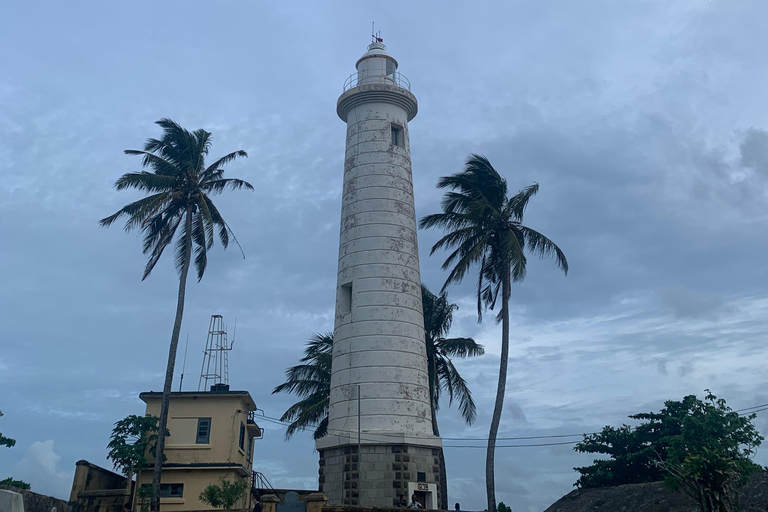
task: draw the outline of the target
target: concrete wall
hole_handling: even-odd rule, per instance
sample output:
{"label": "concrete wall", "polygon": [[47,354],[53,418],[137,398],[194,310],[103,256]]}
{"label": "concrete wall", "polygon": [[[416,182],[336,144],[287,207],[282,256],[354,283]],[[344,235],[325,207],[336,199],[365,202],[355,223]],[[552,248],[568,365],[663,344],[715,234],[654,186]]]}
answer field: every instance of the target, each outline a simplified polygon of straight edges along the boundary
{"label": "concrete wall", "polygon": [[[209,485],[218,483],[222,478],[231,481],[243,480],[248,484],[248,488],[242,500],[236,504],[235,508],[251,508],[250,491],[250,476],[242,474],[241,470],[237,471],[232,469],[198,469],[193,470],[187,469],[163,469],[162,484],[169,484],[180,483],[184,485],[182,497],[161,497],[161,512],[197,511],[211,509],[209,505],[204,504],[199,498],[200,493]],[[151,484],[152,478],[152,471],[144,471],[137,478],[137,489],[144,484]],[[140,510],[138,499],[134,510]]]}
{"label": "concrete wall", "polygon": [[[258,427],[247,422],[249,411],[255,409],[252,399],[246,392],[232,392],[230,393],[172,393],[169,409],[168,429],[171,435],[166,438],[165,454],[167,464],[236,463],[250,470],[253,457],[253,447],[248,454],[248,436],[259,435]],[[210,440],[209,444],[196,444],[198,418],[211,418]],[[143,393],[139,396],[147,403],[146,414],[160,415],[161,397],[159,393]],[[240,423],[246,425],[246,437],[243,450],[239,448]]]}
{"label": "concrete wall", "polygon": [[[431,437],[432,433],[423,327],[418,250],[408,134],[408,112],[401,106],[382,101],[371,101],[351,108],[347,114],[348,124],[343,187],[332,376],[329,415],[329,432],[357,431],[357,390],[360,385],[362,429],[367,432],[409,432]],[[402,130],[403,146],[392,144],[392,124]],[[348,289],[351,284],[351,307],[346,308]]]}
{"label": "concrete wall", "polygon": [[126,487],[126,479],[124,476],[96,465],[84,460],[77,461],[70,498],[70,501],[76,501],[80,492],[98,490],[124,490]]}
{"label": "concrete wall", "polygon": [[65,501],[49,496],[43,495],[27,490],[22,490],[12,486],[0,486],[0,489],[17,493],[22,496],[24,507],[24,512],[51,512],[52,508],[56,508],[57,512],[71,512],[72,510],[69,504]]}

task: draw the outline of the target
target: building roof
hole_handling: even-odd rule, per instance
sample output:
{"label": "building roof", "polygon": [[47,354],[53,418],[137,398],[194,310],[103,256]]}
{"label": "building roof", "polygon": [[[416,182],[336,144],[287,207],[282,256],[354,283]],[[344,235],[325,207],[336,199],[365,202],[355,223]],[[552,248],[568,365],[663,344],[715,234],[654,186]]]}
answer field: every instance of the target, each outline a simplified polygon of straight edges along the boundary
{"label": "building roof", "polygon": [[[223,397],[229,397],[234,398],[238,397],[244,399],[252,410],[256,410],[256,405],[249,392],[243,391],[218,390],[216,391],[192,391],[170,392],[171,399],[175,398],[212,399],[219,399]],[[140,393],[139,398],[146,403],[150,400],[156,400],[162,398],[162,392],[149,391]]]}

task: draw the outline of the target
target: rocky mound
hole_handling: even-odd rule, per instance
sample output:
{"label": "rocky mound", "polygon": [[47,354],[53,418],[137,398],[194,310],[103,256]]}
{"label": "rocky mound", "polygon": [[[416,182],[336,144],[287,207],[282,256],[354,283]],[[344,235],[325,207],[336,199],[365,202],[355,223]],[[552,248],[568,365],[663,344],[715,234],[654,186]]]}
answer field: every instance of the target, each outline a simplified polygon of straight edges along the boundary
{"label": "rocky mound", "polygon": [[[661,481],[652,483],[624,485],[604,488],[575,490],[562,498],[549,507],[543,512],[622,512],[700,512],[697,503],[685,494],[669,491]],[[768,512],[768,474],[761,473],[753,476],[752,480],[742,491],[741,503],[744,512]]]}

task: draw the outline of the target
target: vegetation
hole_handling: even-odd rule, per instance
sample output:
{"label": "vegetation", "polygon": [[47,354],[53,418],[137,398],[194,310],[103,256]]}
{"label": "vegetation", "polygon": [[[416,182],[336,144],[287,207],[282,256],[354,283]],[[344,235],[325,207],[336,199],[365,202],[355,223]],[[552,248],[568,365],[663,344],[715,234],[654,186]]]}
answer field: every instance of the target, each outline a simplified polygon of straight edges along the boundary
{"label": "vegetation", "polygon": [[11,477],[5,478],[7,479],[0,480],[0,486],[9,486],[18,488],[24,490],[31,490],[31,485],[27,483],[20,480],[16,480]]}
{"label": "vegetation", "polygon": [[[168,118],[156,122],[164,131],[161,139],[148,138],[143,151],[126,149],[125,154],[142,156],[142,166],[150,171],[126,173],[115,182],[115,189],[120,190],[134,188],[147,193],[146,197],[125,206],[114,214],[101,220],[100,225],[107,227],[122,217],[126,217],[125,231],[139,229],[144,236],[143,251],[148,257],[142,279],[147,278],[167,247],[175,240],[175,263],[179,276],[179,284],[176,314],[169,349],[156,445],[157,456],[154,464],[152,510],[159,511],[159,490],[170,394],[179,336],[183,315],[187,276],[191,265],[193,247],[195,254],[194,263],[198,281],[202,278],[207,265],[207,251],[213,246],[215,230],[225,249],[232,238],[237,243],[233,233],[210,198],[226,189],[254,188],[244,180],[224,178],[223,166],[239,157],[248,156],[243,150],[230,153],[205,167],[205,159],[209,152],[212,138],[210,133],[201,129],[190,132]],[[183,226],[177,237],[179,225]]]}
{"label": "vegetation", "polygon": [[[16,440],[7,437],[2,435],[2,433],[0,433],[0,446],[11,447],[15,446],[16,442]],[[0,418],[1,416],[2,418],[3,414],[0,410]]]}
{"label": "vegetation", "polygon": [[[471,357],[484,355],[484,348],[471,338],[446,338],[452,324],[453,312],[458,309],[457,305],[449,302],[444,291],[438,296],[434,295],[426,286],[422,284],[422,299],[432,415],[433,434],[439,436],[437,413],[442,390],[448,392],[450,406],[456,398],[459,405],[459,410],[466,423],[471,425],[476,420],[476,406],[466,383],[453,364],[451,357]],[[442,446],[440,452],[440,482],[441,486],[440,501],[440,509],[447,510],[448,506],[446,465]]]}
{"label": "vegetation", "polygon": [[525,278],[527,266],[526,252],[542,257],[554,256],[557,265],[567,274],[568,264],[565,256],[558,246],[542,234],[522,224],[524,213],[529,201],[538,191],[538,183],[528,187],[511,197],[507,196],[507,183],[484,156],[470,155],[463,171],[440,179],[436,187],[447,190],[441,204],[443,212],[426,216],[419,223],[420,228],[440,228],[448,232],[431,248],[431,254],[440,249],[453,249],[441,267],[450,271],[443,290],[450,284],[461,282],[472,266],[478,266],[477,310],[479,322],[485,306],[493,311],[501,290],[501,308],[496,320],[502,324],[502,341],[499,377],[495,404],[490,428],[486,462],[486,487],[489,512],[496,512],[494,465],[495,447],[505,393],[509,348],[509,303],[512,282],[521,281]]}
{"label": "vegetation", "polygon": [[596,487],[663,480],[670,489],[685,492],[698,502],[702,512],[734,512],[740,510],[738,502],[739,490],[760,467],[752,461],[756,448],[764,439],[750,422],[756,415],[741,416],[707,390],[707,395],[703,401],[692,395],[684,397],[682,401],[667,401],[661,411],[633,415],[629,417],[643,422],[638,426],[606,427],[598,434],[588,435],[573,449],[583,453],[597,453],[609,455],[607,460],[596,459],[591,466],[575,468],[581,475],[576,483],[577,487]]}
{"label": "vegetation", "polygon": [[328,332],[323,334],[314,334],[307,343],[301,363],[286,370],[286,382],[274,388],[272,394],[281,393],[294,393],[302,399],[287,409],[280,419],[284,422],[291,422],[286,431],[285,436],[287,440],[298,431],[314,427],[313,438],[317,440],[327,434],[333,339],[333,334]]}
{"label": "vegetation", "polygon": [[[475,356],[484,354],[483,347],[470,338],[445,338],[452,322],[452,312],[458,307],[454,304],[449,304],[444,294],[437,297],[422,285],[422,295],[425,323],[425,331],[430,377],[430,394],[433,400],[433,412],[438,409],[441,390],[448,393],[451,404],[455,398],[459,402],[460,412],[469,424],[476,418],[476,408],[466,383],[450,360],[450,356],[465,357]],[[290,424],[286,431],[286,440],[297,432],[309,428],[314,428],[313,439],[319,439],[327,434],[333,339],[333,333],[314,334],[307,343],[300,364],[286,369],[286,381],[275,388],[272,393],[294,393],[302,399],[287,409],[280,419]],[[436,420],[433,414],[433,430],[439,435]]]}
{"label": "vegetation", "polygon": [[[127,475],[143,470],[151,466],[151,461],[147,459],[148,455],[155,456],[159,418],[151,415],[142,416],[130,415],[115,423],[107,446],[108,450],[107,458],[111,460],[115,469]],[[170,432],[166,429],[165,435],[169,436]]]}
{"label": "vegetation", "polygon": [[508,506],[503,503],[505,502],[499,502],[498,505],[498,512],[511,512],[511,507]]}
{"label": "vegetation", "polygon": [[484,347],[470,338],[446,338],[452,324],[453,312],[458,309],[457,305],[449,302],[444,291],[437,297],[426,286],[422,285],[422,301],[424,317],[425,336],[434,434],[440,436],[436,413],[439,409],[439,401],[443,391],[448,394],[450,406],[456,399],[461,415],[469,426],[476,420],[476,406],[466,382],[461,376],[451,360],[452,356],[462,358],[480,356],[484,354]]}
{"label": "vegetation", "polygon": [[234,506],[243,496],[248,488],[248,484],[245,480],[241,479],[235,482],[222,479],[218,484],[210,484],[200,493],[199,498],[202,502],[207,504],[215,508],[221,508],[225,510],[231,510]]}

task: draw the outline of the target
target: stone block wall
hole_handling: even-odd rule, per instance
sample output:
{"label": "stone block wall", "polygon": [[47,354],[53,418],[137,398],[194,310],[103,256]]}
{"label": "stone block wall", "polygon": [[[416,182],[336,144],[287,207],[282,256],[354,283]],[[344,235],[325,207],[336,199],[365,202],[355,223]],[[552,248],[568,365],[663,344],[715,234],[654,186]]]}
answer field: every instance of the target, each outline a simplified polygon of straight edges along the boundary
{"label": "stone block wall", "polygon": [[[319,464],[319,488],[333,505],[358,505],[388,507],[397,507],[402,496],[409,502],[408,489],[408,482],[419,482],[419,476],[423,477],[423,482],[437,485],[438,499],[440,490],[440,482],[439,449],[428,447],[409,445],[378,445],[362,445],[360,455],[356,445],[321,450]],[[361,480],[361,488],[358,488],[358,475]]]}
{"label": "stone block wall", "polygon": [[58,512],[71,512],[71,508],[66,501],[49,496],[36,493],[28,490],[24,490],[11,486],[0,486],[0,489],[11,491],[21,494],[23,499],[25,512],[50,512],[55,507]]}

